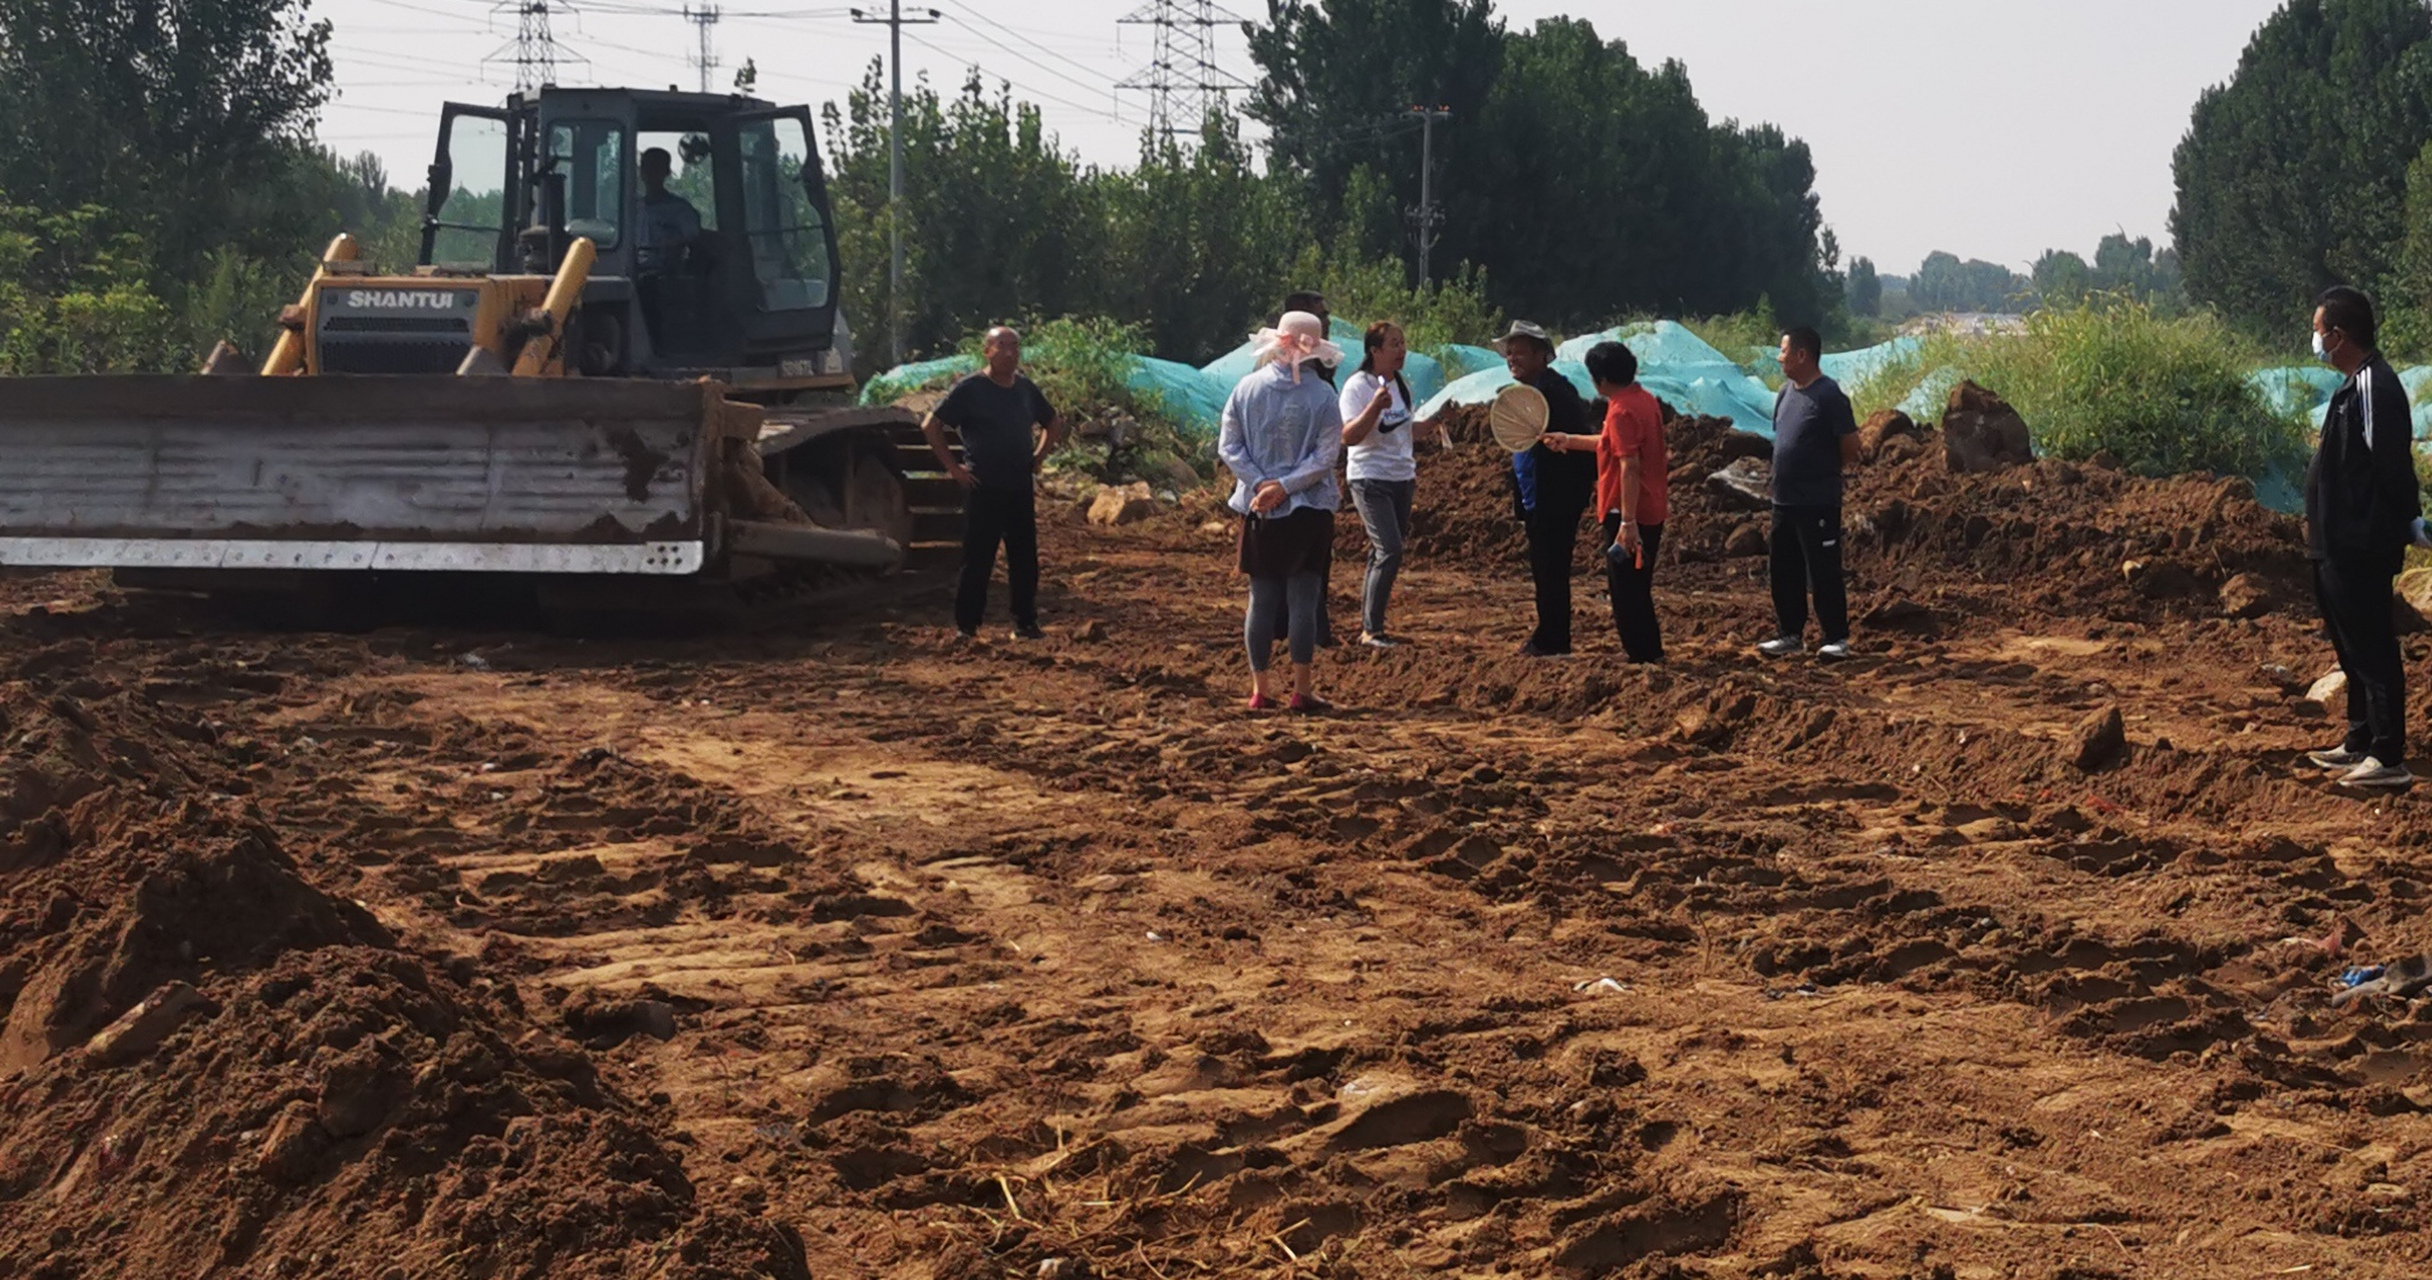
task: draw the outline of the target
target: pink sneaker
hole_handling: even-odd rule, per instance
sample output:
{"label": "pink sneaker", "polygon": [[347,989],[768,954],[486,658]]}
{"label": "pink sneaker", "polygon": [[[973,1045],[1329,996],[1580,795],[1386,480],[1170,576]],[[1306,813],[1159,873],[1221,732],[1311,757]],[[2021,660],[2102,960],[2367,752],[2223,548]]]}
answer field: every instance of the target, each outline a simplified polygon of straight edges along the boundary
{"label": "pink sneaker", "polygon": [[1332,704],[1312,695],[1296,694],[1291,697],[1289,708],[1292,712],[1304,714],[1317,714],[1333,710]]}
{"label": "pink sneaker", "polygon": [[1247,708],[1252,711],[1264,711],[1274,709],[1278,704],[1275,700],[1263,694],[1253,693],[1247,701]]}

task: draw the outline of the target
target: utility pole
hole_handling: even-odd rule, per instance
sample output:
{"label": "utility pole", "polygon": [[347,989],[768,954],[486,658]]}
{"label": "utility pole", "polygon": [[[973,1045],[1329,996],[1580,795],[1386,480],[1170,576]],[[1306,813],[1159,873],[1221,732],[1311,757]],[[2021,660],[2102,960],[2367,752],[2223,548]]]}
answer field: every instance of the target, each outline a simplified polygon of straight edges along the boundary
{"label": "utility pole", "polygon": [[1432,136],[1434,124],[1439,120],[1448,120],[1452,113],[1445,107],[1429,108],[1414,105],[1406,113],[1422,119],[1423,151],[1420,203],[1410,212],[1416,228],[1419,284],[1423,290],[1430,285],[1430,254],[1438,238],[1438,230],[1445,219],[1433,195],[1434,164],[1432,156]]}
{"label": "utility pole", "polygon": [[698,52],[694,60],[697,68],[699,92],[709,92],[710,74],[720,63],[713,53],[711,28],[719,22],[721,13],[716,5],[704,4],[697,8],[688,3],[682,8],[682,17],[697,26]]}
{"label": "utility pole", "polygon": [[903,287],[904,263],[900,211],[903,184],[901,43],[904,25],[935,24],[943,15],[936,9],[925,10],[926,16],[905,17],[901,0],[889,0],[889,11],[882,16],[855,9],[850,12],[855,23],[888,25],[891,30],[890,70],[891,74],[890,173],[889,205],[890,247],[889,331],[893,363],[900,365],[903,361],[901,296]]}

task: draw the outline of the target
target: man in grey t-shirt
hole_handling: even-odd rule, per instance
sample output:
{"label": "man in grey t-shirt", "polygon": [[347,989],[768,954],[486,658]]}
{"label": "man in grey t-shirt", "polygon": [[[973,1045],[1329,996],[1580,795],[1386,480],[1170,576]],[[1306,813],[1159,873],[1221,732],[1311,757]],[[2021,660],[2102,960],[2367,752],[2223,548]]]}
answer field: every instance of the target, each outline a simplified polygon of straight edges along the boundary
{"label": "man in grey t-shirt", "polygon": [[1779,354],[1786,382],[1776,404],[1770,575],[1778,634],[1757,647],[1765,656],[1780,657],[1803,653],[1810,591],[1824,637],[1817,656],[1828,661],[1849,657],[1849,626],[1842,558],[1842,473],[1858,461],[1859,443],[1853,407],[1836,382],[1820,372],[1821,338],[1812,328],[1789,329],[1781,339]]}

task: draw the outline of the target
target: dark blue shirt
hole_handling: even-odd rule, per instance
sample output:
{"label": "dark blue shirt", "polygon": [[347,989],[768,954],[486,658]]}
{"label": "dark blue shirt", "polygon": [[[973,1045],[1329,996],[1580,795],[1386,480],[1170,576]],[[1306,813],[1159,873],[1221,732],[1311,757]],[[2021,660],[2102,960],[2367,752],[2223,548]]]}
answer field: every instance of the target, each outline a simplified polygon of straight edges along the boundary
{"label": "dark blue shirt", "polygon": [[[1512,458],[1520,512],[1534,511],[1542,498],[1556,506],[1583,505],[1592,495],[1595,476],[1595,459],[1589,455],[1555,453],[1540,443]],[[1549,366],[1527,382],[1546,398],[1548,409],[1547,434],[1585,434],[1585,407],[1574,386],[1564,374]]]}
{"label": "dark blue shirt", "polygon": [[1782,507],[1839,506],[1843,498],[1841,439],[1858,434],[1851,403],[1833,378],[1820,376],[1803,389],[1786,383],[1779,395],[1774,414],[1775,448],[1772,469],[1774,503]]}
{"label": "dark blue shirt", "polygon": [[1055,411],[1030,379],[1017,373],[1011,386],[1000,386],[983,372],[971,375],[955,385],[933,411],[938,421],[960,431],[966,464],[982,488],[1027,491],[1032,483],[1036,443],[1033,430],[1055,421]]}

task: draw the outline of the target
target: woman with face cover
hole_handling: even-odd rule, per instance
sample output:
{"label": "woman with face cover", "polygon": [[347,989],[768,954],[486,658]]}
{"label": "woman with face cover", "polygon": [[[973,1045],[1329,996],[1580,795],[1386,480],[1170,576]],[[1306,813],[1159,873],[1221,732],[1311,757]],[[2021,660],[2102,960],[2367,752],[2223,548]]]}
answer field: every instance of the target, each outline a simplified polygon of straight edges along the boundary
{"label": "woman with face cover", "polygon": [[1278,622],[1287,618],[1293,681],[1288,703],[1295,712],[1326,710],[1313,689],[1313,664],[1324,573],[1330,559],[1340,495],[1334,473],[1342,448],[1343,423],[1333,386],[1315,366],[1335,366],[1343,359],[1341,349],[1325,339],[1322,321],[1308,312],[1287,312],[1272,329],[1257,334],[1257,368],[1232,391],[1222,413],[1218,455],[1238,481],[1229,506],[1244,517],[1237,563],[1252,585],[1243,633],[1253,680],[1248,706],[1259,711],[1279,705],[1279,693],[1269,674]]}

